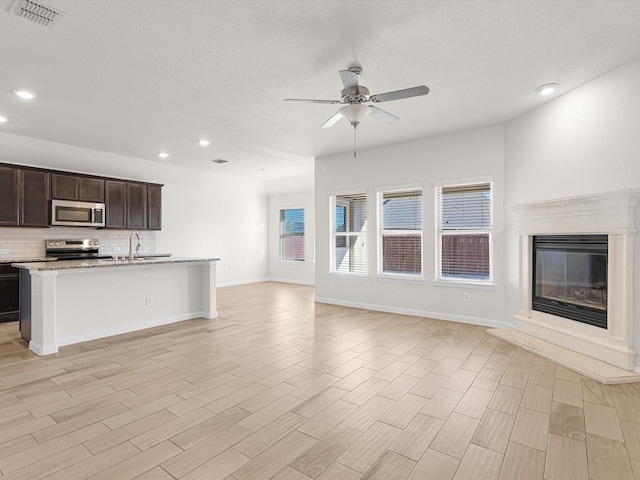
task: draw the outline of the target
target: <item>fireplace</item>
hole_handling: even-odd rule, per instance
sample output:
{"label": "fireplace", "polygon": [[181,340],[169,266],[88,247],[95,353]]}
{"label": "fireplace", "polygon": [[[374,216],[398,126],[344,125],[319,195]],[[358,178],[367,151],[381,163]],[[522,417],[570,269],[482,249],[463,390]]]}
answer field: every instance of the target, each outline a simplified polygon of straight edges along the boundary
{"label": "fireplace", "polygon": [[640,222],[640,189],[624,190],[548,200],[511,206],[510,210],[514,217],[518,241],[517,310],[515,316],[515,330],[565,348],[629,370],[640,366],[640,359],[635,360],[640,337],[636,324],[636,306],[640,301],[634,281],[637,275],[640,240],[636,232]]}
{"label": "fireplace", "polygon": [[607,329],[607,267],[608,235],[535,235],[533,239],[532,263],[533,277],[532,300],[532,309],[538,311]]}

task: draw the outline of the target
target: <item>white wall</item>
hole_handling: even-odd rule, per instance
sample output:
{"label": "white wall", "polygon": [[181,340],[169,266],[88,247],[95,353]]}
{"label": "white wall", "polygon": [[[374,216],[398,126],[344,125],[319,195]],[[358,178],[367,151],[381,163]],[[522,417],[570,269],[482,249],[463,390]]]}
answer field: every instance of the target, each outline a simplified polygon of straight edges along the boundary
{"label": "white wall", "polygon": [[[502,254],[504,247],[503,210],[503,126],[496,126],[362,151],[354,159],[351,153],[316,159],[316,201],[317,255],[316,272],[316,299],[326,302],[447,319],[495,325],[500,325],[508,316],[504,308],[504,264]],[[494,184],[494,288],[472,288],[468,286],[438,286],[433,282],[435,275],[435,205],[433,181],[492,176]],[[424,199],[424,225],[423,254],[424,282],[399,282],[376,278],[376,231],[375,192],[377,187],[393,187],[422,183]],[[329,272],[330,245],[329,196],[336,192],[345,192],[366,189],[368,193],[368,276],[363,279]],[[463,292],[470,292],[470,302],[463,302]]]}
{"label": "white wall", "polygon": [[640,187],[640,79],[640,57],[563,95],[532,111],[505,124],[505,201],[507,205],[559,197]]}
{"label": "white wall", "polygon": [[[639,57],[561,96],[534,110],[505,124],[505,203],[507,207],[518,203],[634,188],[640,188],[640,80],[640,61]],[[517,246],[513,219],[509,218],[507,222],[508,239],[506,256],[509,267],[508,286],[509,310],[515,313],[515,296],[517,289]],[[635,343],[640,346],[640,235],[636,234],[635,249]],[[640,226],[640,211],[636,211],[636,227]],[[640,366],[636,357],[636,368]]]}
{"label": "white wall", "polygon": [[[268,201],[262,182],[179,167],[171,162],[180,162],[176,159],[165,163],[149,161],[13,135],[0,133],[0,162],[20,164],[164,184],[162,201],[163,201],[162,231],[155,234],[155,247],[157,251],[171,253],[177,256],[219,257],[217,281],[219,286],[265,280],[268,275],[267,242]],[[15,228],[15,233],[26,232],[30,229]]]}
{"label": "white wall", "polygon": [[[276,195],[269,197],[268,246],[269,252],[268,258],[269,272],[269,280],[310,285],[315,284],[315,199],[313,190],[302,193],[283,195]],[[304,208],[305,234],[305,258],[304,262],[294,261],[280,261],[280,209]]]}

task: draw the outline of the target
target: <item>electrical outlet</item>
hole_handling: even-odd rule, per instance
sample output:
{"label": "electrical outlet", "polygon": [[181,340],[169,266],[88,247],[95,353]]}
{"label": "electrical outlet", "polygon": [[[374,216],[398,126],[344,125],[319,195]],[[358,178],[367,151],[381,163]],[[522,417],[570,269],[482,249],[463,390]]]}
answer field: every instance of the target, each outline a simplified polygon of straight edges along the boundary
{"label": "electrical outlet", "polygon": [[465,302],[469,302],[470,300],[470,296],[469,292],[464,292],[463,295],[463,301]]}
{"label": "electrical outlet", "polygon": [[329,285],[332,289],[334,286],[335,285],[333,280],[332,279],[329,283]]}
{"label": "electrical outlet", "polygon": [[0,249],[0,255],[7,254],[11,253],[10,252],[10,250],[8,249]]}
{"label": "electrical outlet", "polygon": [[150,306],[153,305],[153,296],[146,296],[146,306]]}

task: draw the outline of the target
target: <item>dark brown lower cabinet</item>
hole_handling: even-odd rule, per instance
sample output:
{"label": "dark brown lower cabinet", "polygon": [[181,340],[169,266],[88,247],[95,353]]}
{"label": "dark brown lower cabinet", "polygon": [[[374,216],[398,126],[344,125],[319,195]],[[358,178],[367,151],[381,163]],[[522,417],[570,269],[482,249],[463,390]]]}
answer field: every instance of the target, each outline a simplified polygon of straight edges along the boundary
{"label": "dark brown lower cabinet", "polygon": [[13,267],[8,263],[0,263],[0,322],[5,322],[18,320],[20,303],[19,294],[19,270]]}

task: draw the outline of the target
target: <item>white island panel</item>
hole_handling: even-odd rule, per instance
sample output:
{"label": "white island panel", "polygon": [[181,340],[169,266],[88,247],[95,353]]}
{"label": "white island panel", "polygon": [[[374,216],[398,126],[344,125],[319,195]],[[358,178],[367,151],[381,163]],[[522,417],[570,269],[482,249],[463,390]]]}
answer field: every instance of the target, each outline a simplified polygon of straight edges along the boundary
{"label": "white island panel", "polygon": [[42,356],[57,352],[58,347],[199,317],[216,318],[215,260],[183,260],[170,262],[121,264],[110,266],[101,263],[99,268],[43,268],[43,263],[36,269],[28,269],[31,276],[31,303],[32,309],[30,349]]}

